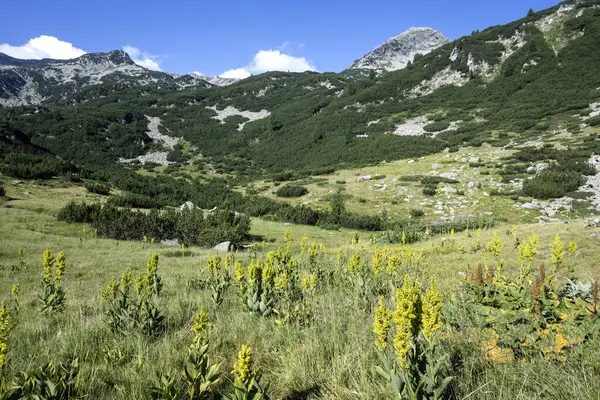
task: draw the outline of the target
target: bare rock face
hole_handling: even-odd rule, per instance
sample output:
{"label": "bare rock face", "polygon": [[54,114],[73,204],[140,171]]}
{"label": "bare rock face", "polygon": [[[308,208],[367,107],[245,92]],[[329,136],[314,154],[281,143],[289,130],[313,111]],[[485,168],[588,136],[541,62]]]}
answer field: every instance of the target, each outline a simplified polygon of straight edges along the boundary
{"label": "bare rock face", "polygon": [[366,69],[392,71],[405,68],[409,62],[412,62],[416,54],[420,54],[424,55],[451,41],[437,30],[425,27],[423,28],[411,28],[405,32],[397,36],[391,38],[375,49],[353,63],[348,69]]}
{"label": "bare rock face", "polygon": [[104,84],[116,91],[120,90],[124,87],[147,87],[180,90],[190,87],[197,88],[208,88],[214,85],[198,77],[189,75],[177,76],[162,72],[149,70],[134,63],[126,52],[119,50],[106,53],[89,53],[74,59],[66,60],[45,59],[39,60],[27,60],[19,59],[0,53],[0,106],[5,107],[39,104],[47,100],[60,100],[82,88],[97,84]]}

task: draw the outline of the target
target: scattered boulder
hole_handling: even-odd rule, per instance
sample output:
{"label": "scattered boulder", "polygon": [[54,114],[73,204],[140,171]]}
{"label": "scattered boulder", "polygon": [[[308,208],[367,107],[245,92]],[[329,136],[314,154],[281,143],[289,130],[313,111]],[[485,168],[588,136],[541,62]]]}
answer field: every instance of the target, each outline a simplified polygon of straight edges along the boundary
{"label": "scattered boulder", "polygon": [[442,169],[443,167],[443,165],[441,164],[432,164],[432,169]]}
{"label": "scattered boulder", "polygon": [[13,180],[11,183],[11,185],[16,186],[23,186],[24,184],[24,182],[19,180]]}
{"label": "scattered boulder", "polygon": [[358,178],[358,182],[366,182],[371,180],[372,178],[372,176],[370,175],[364,175],[366,176],[361,176]]}
{"label": "scattered boulder", "polygon": [[188,201],[181,205],[180,210],[183,211],[192,211],[195,209],[195,205],[190,201]]}
{"label": "scattered boulder", "polygon": [[178,240],[176,239],[165,239],[160,242],[162,244],[160,245],[171,246],[179,246]]}
{"label": "scattered boulder", "polygon": [[244,247],[230,241],[226,241],[221,243],[220,243],[214,247],[214,251],[215,250],[219,252],[230,252],[228,251],[235,252],[233,251],[244,249]]}
{"label": "scattered boulder", "polygon": [[585,228],[599,228],[600,226],[600,219],[587,219],[589,220],[585,220],[584,225]]}
{"label": "scattered boulder", "polygon": [[480,157],[473,157],[469,158],[469,163],[479,163],[480,161]]}

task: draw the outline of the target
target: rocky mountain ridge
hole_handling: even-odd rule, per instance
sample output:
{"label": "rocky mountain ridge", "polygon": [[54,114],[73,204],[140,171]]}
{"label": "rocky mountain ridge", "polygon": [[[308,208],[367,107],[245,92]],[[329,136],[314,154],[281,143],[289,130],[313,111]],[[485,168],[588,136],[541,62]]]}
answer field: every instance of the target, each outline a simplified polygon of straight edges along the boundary
{"label": "rocky mountain ridge", "polygon": [[180,77],[174,77],[170,74],[149,70],[134,63],[126,52],[119,50],[106,53],[90,53],[74,59],[66,60],[43,59],[39,60],[22,60],[0,53],[0,105],[5,107],[38,104],[48,100],[61,100],[83,88],[93,85],[109,84],[116,85],[116,90],[129,87],[150,85],[157,88],[176,90],[192,87],[197,88],[210,88],[212,84],[196,76],[187,75]]}
{"label": "rocky mountain ridge", "polygon": [[390,71],[402,69],[412,62],[417,54],[425,55],[451,41],[440,32],[432,28],[426,27],[413,27],[399,35],[392,37],[376,48],[354,62],[348,69],[364,69]]}

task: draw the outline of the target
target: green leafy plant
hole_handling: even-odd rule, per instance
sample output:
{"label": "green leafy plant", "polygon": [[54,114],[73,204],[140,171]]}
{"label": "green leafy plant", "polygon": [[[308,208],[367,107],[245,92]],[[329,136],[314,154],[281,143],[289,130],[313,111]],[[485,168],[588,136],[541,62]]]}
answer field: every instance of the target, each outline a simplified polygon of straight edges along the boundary
{"label": "green leafy plant", "polygon": [[50,249],[46,249],[43,255],[43,266],[44,272],[42,280],[42,288],[43,292],[39,297],[41,305],[40,309],[42,313],[63,312],[65,307],[65,291],[62,285],[63,276],[65,272],[66,264],[64,253],[59,253],[55,258]]}

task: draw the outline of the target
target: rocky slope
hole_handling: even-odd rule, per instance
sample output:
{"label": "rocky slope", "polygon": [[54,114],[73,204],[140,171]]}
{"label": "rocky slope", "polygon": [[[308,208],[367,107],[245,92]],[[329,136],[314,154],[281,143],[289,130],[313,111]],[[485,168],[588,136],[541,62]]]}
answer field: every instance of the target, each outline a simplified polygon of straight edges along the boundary
{"label": "rocky slope", "polygon": [[199,77],[189,75],[174,77],[166,73],[148,70],[134,63],[124,51],[112,51],[107,53],[92,53],[70,60],[55,60],[51,59],[35,60],[21,60],[0,53],[0,105],[6,107],[41,103],[46,100],[61,100],[87,86],[105,84],[115,85],[119,89],[135,86],[151,86],[157,88],[176,90],[189,87],[205,88],[214,86]]}
{"label": "rocky slope", "polygon": [[227,86],[235,83],[239,81],[239,79],[233,78],[224,78],[217,76],[207,76],[202,74],[198,72],[193,72],[189,74],[187,75],[189,75],[196,78],[204,80],[216,86]]}
{"label": "rocky slope", "polygon": [[425,27],[413,27],[397,36],[390,38],[381,45],[357,60],[348,69],[365,69],[391,71],[405,68],[409,62],[414,60],[415,55],[420,54],[425,55],[445,44],[451,41],[440,32],[434,29]]}

